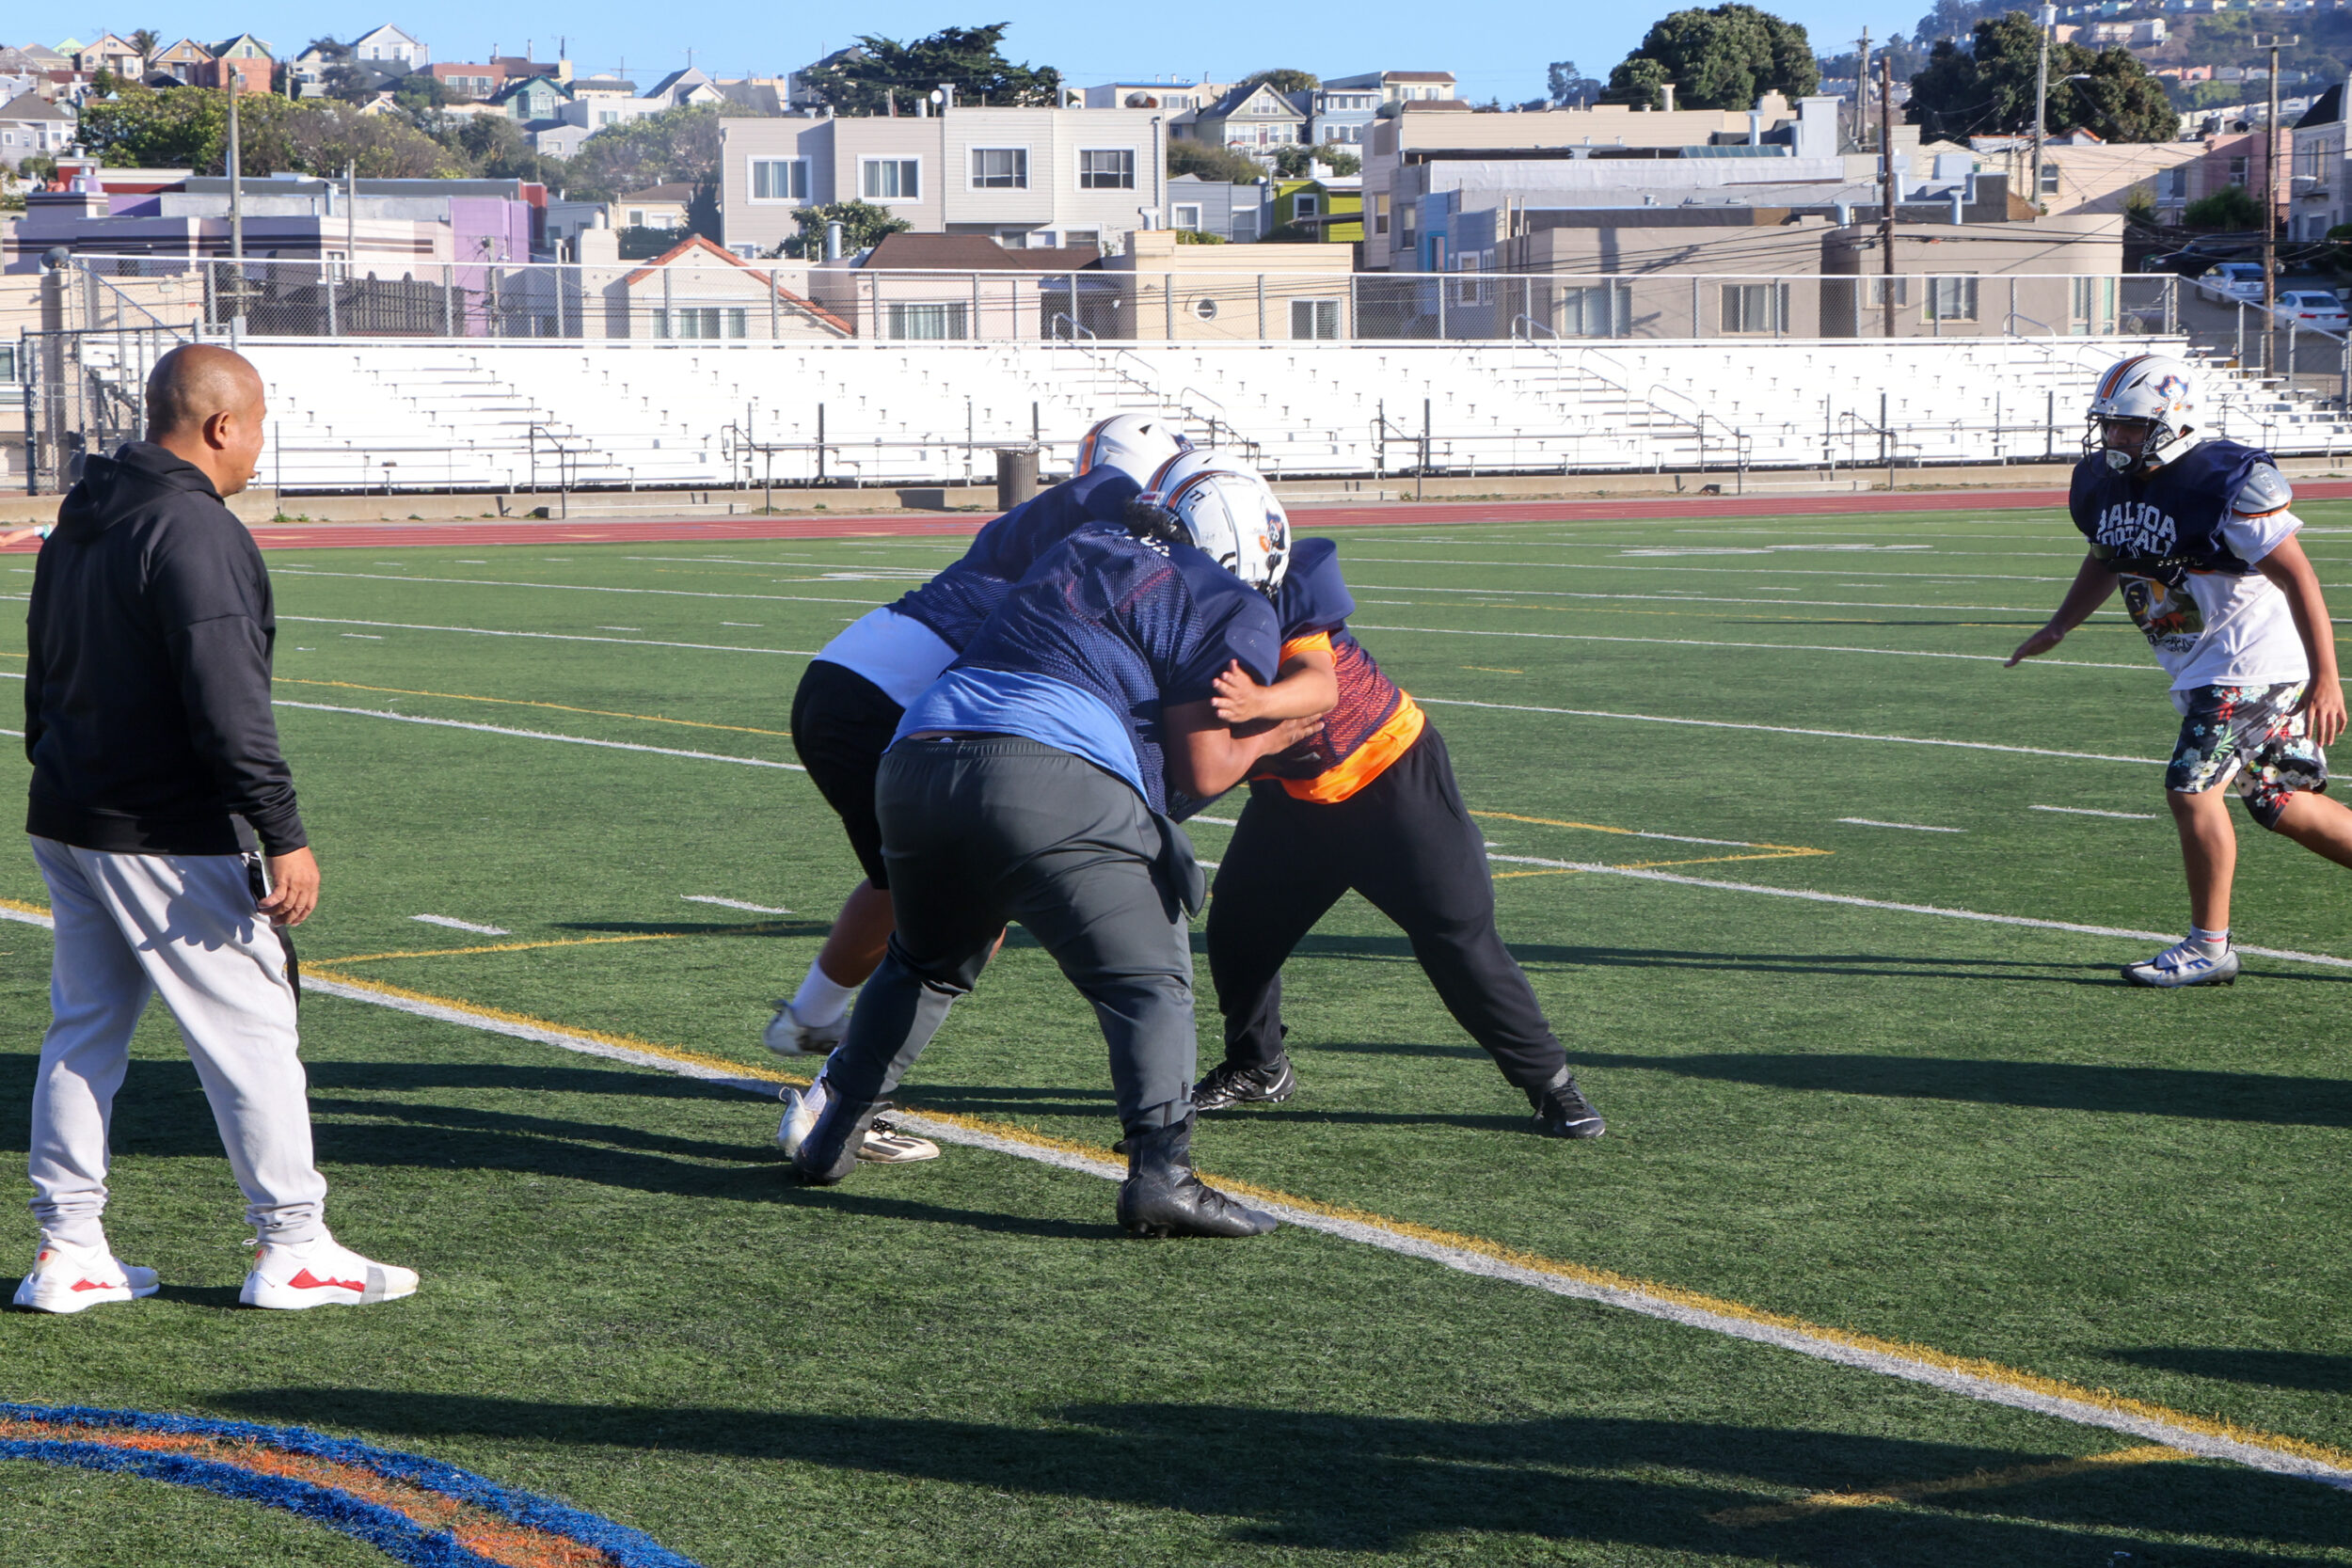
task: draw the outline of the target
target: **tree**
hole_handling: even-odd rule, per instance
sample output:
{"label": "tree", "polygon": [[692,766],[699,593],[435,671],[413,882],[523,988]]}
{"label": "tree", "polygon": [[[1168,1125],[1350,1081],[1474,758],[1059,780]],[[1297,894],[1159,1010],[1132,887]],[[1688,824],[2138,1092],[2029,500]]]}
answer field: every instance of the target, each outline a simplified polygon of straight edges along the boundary
{"label": "tree", "polygon": [[1666,66],[1655,59],[1636,55],[1628,58],[1613,69],[1607,87],[1600,96],[1600,102],[1656,110],[1664,108],[1663,86],[1671,79]]}
{"label": "tree", "polygon": [[[1657,87],[1667,81],[1676,84],[1677,107],[1749,109],[1764,91],[1777,89],[1792,99],[1812,93],[1820,82],[1820,70],[1804,27],[1736,0],[1709,10],[1679,9],[1652,25],[1640,46],[1613,70],[1605,98],[1611,102],[1644,102],[1628,94],[1646,92],[1662,101]],[[1657,73],[1634,69],[1645,60],[1660,68]]]}
{"label": "tree", "polygon": [[329,97],[353,104],[363,103],[373,98],[378,90],[378,72],[346,58],[327,67],[321,74],[321,84]]}
{"label": "tree", "polygon": [[1554,61],[1548,66],[1549,104],[1557,107],[1590,105],[1602,89],[1602,83],[1582,74],[1574,61]]}
{"label": "tree", "polygon": [[316,51],[324,60],[331,62],[348,59],[351,55],[351,46],[328,37],[323,36],[312,40],[300,53],[305,54]]}
{"label": "tree", "polygon": [[1320,78],[1312,72],[1291,68],[1278,68],[1259,71],[1245,77],[1235,85],[1235,91],[1246,91],[1261,85],[1271,86],[1277,92],[1286,94],[1301,91],[1311,91],[1320,86]]}
{"label": "tree", "polygon": [[564,160],[534,151],[519,123],[501,114],[438,118],[434,123],[434,137],[483,178],[530,180],[557,189],[569,186],[568,169]]}
{"label": "tree", "polygon": [[2184,214],[2184,224],[2191,229],[2208,231],[2244,232],[2263,227],[2264,214],[2259,201],[2242,185],[2231,184],[2209,196],[2188,205]]}
{"label": "tree", "polygon": [[440,108],[455,100],[441,82],[425,71],[416,71],[400,77],[392,86],[394,103],[414,117]]}
{"label": "tree", "polygon": [[842,52],[802,74],[803,85],[841,114],[882,114],[895,103],[904,109],[944,84],[952,85],[961,100],[1018,106],[1054,106],[1059,103],[1061,77],[1053,68],[1035,68],[1005,59],[999,47],[1009,22],[978,27],[948,28],[906,44],[874,35],[860,36],[857,48]]}
{"label": "tree", "polygon": [[1333,145],[1299,145],[1282,147],[1274,153],[1275,171],[1287,178],[1315,178],[1313,166],[1320,163],[1334,176],[1349,176],[1360,173],[1361,162],[1358,155]]}
{"label": "tree", "polygon": [[1166,166],[1169,177],[1190,174],[1211,182],[1253,183],[1264,177],[1265,170],[1248,157],[1227,148],[1196,140],[1171,138],[1167,145]]}
{"label": "tree", "polygon": [[[1967,48],[1949,39],[1936,41],[1926,67],[1912,77],[1907,119],[1942,137],[2024,133],[2033,125],[2041,33],[2024,11],[2011,10],[2000,17],[1977,23]],[[2051,48],[2046,128],[2055,135],[2084,126],[2110,143],[2171,141],[2177,133],[2178,119],[2162,86],[2129,51],[2116,47],[2096,53],[2079,44],[2061,43]],[[2079,73],[2089,81],[2066,80]]]}
{"label": "tree", "polygon": [[686,229],[716,243],[723,243],[718,176],[714,173],[705,176],[696,182],[686,210]]}
{"label": "tree", "polygon": [[[364,116],[345,104],[314,101],[297,103],[274,95],[249,93],[239,98],[242,171],[250,177],[286,170],[326,176],[340,175],[350,161],[368,178],[453,176],[472,173],[470,165],[395,116]],[[111,166],[188,166],[207,175],[226,172],[227,93],[190,87],[161,90],[132,89],[114,101],[85,105],[79,139]]]}
{"label": "tree", "polygon": [[715,174],[719,168],[720,114],[716,106],[705,104],[677,108],[600,130],[586,139],[566,168],[572,192],[586,198],[610,200],[622,194],[661,183],[695,182]]}
{"label": "tree", "polygon": [[148,66],[162,47],[160,36],[153,28],[139,28],[129,34],[126,40],[138,53],[143,67]]}
{"label": "tree", "polygon": [[781,256],[818,258],[823,255],[825,230],[834,221],[843,224],[845,254],[853,254],[879,243],[887,234],[910,230],[911,223],[889,213],[885,208],[853,199],[825,205],[800,208],[794,214],[800,232],[786,240],[779,250]]}

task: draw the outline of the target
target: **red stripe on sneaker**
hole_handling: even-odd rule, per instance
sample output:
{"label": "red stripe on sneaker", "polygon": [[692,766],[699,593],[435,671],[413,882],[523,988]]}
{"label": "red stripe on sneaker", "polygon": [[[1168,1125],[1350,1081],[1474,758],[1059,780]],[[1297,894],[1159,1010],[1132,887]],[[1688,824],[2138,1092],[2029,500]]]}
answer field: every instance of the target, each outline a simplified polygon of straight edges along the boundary
{"label": "red stripe on sneaker", "polygon": [[100,1280],[83,1279],[72,1286],[71,1291],[77,1292],[94,1290],[103,1290],[115,1288],[111,1283]]}
{"label": "red stripe on sneaker", "polygon": [[341,1289],[364,1293],[364,1282],[317,1278],[307,1267],[287,1282],[288,1288],[302,1290],[326,1289]]}

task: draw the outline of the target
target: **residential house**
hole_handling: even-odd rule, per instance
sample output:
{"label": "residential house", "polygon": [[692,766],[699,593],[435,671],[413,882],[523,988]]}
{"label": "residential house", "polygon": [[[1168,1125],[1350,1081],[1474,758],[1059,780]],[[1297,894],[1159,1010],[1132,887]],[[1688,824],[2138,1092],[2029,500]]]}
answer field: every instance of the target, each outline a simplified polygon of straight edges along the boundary
{"label": "residential house", "polygon": [[1184,245],[1176,231],[1154,230],[1133,233],[1123,253],[1103,259],[1100,269],[1115,293],[1118,332],[1098,331],[1098,336],[1195,341],[1331,340],[1359,336],[1351,247],[1311,244],[1263,244],[1248,246]]}
{"label": "residential house", "polygon": [[[312,87],[322,82],[326,71],[347,57],[342,55],[331,55],[313,44],[306,48],[288,64],[289,80],[301,87]],[[298,92],[296,96],[311,96]]]}
{"label": "residential house", "polygon": [[226,89],[234,82],[236,91],[264,93],[271,91],[275,62],[269,43],[246,32],[212,47],[213,59],[210,66],[212,86]]}
{"label": "residential house", "polygon": [[1327,176],[1314,179],[1278,179],[1271,182],[1272,232],[1289,230],[1288,238],[1295,242],[1336,244],[1359,242],[1363,239],[1361,176],[1345,177]]}
{"label": "residential house", "polygon": [[191,39],[183,38],[159,52],[148,62],[150,73],[165,71],[185,86],[210,86],[214,78],[212,50]]}
{"label": "residential house", "polygon": [[1166,225],[1165,112],[1142,109],[1089,109],[945,105],[936,113],[919,100],[917,116],[723,120],[722,194],[727,249],[766,256],[799,230],[792,214],[803,206],[855,198],[885,207],[921,232],[987,235],[1017,249],[1104,244],[1129,229]]}
{"label": "residential house", "polygon": [[780,116],[788,108],[789,77],[745,77],[733,79],[718,79],[714,86],[724,98],[758,115]]}
{"label": "residential house", "polygon": [[725,96],[711,78],[698,70],[690,68],[669,73],[644,93],[643,98],[656,106],[656,110],[723,102]]}
{"label": "residential house", "polygon": [[897,341],[1037,340],[1121,337],[1118,286],[1101,274],[1102,252],[1092,245],[1044,248],[1007,247],[983,234],[899,233],[889,235],[862,256],[825,261],[808,272],[810,295],[864,337]]}
{"label": "residential house", "polygon": [[387,24],[367,31],[351,41],[351,57],[358,63],[391,71],[398,75],[430,64],[429,50],[422,42],[395,25]]}
{"label": "residential house", "polygon": [[[547,240],[551,246],[561,246],[576,240],[585,231],[612,229],[611,205],[605,202],[567,198],[559,195],[548,201],[545,221]],[[567,259],[582,259],[575,254]]]}
{"label": "residential house", "polygon": [[[2206,150],[2197,142],[2107,144],[2086,129],[2078,128],[2062,135],[2046,138],[2037,197],[2042,212],[2053,214],[2091,212],[2121,215],[2137,190],[2160,207],[2175,200],[2170,193],[2186,186],[2169,175],[2181,166],[2202,157]],[[2032,144],[2030,135],[1971,137],[1968,144],[1979,156],[1980,167],[2002,169],[2014,191],[2025,192]],[[2179,222],[2177,201],[2169,221]]]}
{"label": "residential house", "polygon": [[72,68],[79,72],[92,75],[101,71],[106,71],[120,78],[135,82],[141,80],[146,72],[146,62],[136,46],[108,31],[93,43],[83,46],[72,55]]}
{"label": "residential house", "polygon": [[56,156],[72,145],[76,132],[76,117],[72,105],[52,103],[29,91],[0,106],[0,165],[15,170],[27,156]]}
{"label": "residential house", "polygon": [[559,121],[564,119],[564,109],[571,99],[571,90],[548,76],[531,76],[508,81],[492,94],[487,103],[523,125]]}
{"label": "residential house", "polygon": [[16,50],[35,70],[44,72],[73,70],[72,50],[55,49],[39,44],[24,44]]}
{"label": "residential house", "polygon": [[536,61],[525,56],[494,55],[490,61],[507,80],[527,76],[545,75],[568,85],[574,75],[569,59],[560,58],[551,62]]}
{"label": "residential house", "polygon": [[1253,243],[1275,228],[1269,209],[1271,182],[1263,180],[1249,184],[1203,180],[1195,174],[1173,176],[1168,182],[1168,229],[1210,236],[1232,243]]}
{"label": "residential house", "polygon": [[1308,139],[1320,144],[1359,147],[1384,102],[1377,83],[1359,78],[1350,87],[1327,82],[1312,93],[1312,116],[1308,130]]}
{"label": "residential house", "polygon": [[436,62],[424,68],[433,79],[440,83],[446,93],[454,98],[483,102],[493,100],[506,82],[506,74],[501,65],[485,63]]}
{"label": "residential house", "polygon": [[772,340],[834,341],[854,335],[850,321],[818,302],[785,287],[774,271],[753,267],[698,234],[603,287],[604,320],[601,337],[667,340]]}
{"label": "residential house", "polygon": [[567,87],[568,96],[559,117],[566,122],[592,131],[628,122],[656,110],[655,105],[638,96],[635,83],[623,79],[608,77],[576,78]]}
{"label": "residential house", "polygon": [[687,228],[687,210],[695,187],[690,182],[671,182],[619,196],[609,207],[612,229],[632,228],[676,231]]}
{"label": "residential house", "polygon": [[594,134],[590,129],[563,121],[526,125],[525,132],[534,151],[543,155],[569,159],[578,155],[582,143]]}
{"label": "residential house", "polygon": [[1214,101],[1224,89],[1210,90],[1205,84],[1171,79],[1151,82],[1114,82],[1078,89],[1082,107],[1092,109],[1105,108],[1159,109],[1173,112],[1194,111]]}
{"label": "residential house", "polygon": [[1391,109],[1408,102],[1431,102],[1452,100],[1456,97],[1456,80],[1451,72],[1385,71],[1327,80],[1322,85],[1323,90],[1347,93],[1376,92],[1380,107]]}
{"label": "residential house", "polygon": [[1277,149],[1296,145],[1306,139],[1311,92],[1283,93],[1263,83],[1232,89],[1211,104],[1194,111],[1188,122],[1173,127],[1177,137],[1236,150],[1269,165]]}
{"label": "residential house", "polygon": [[2347,199],[2348,156],[2344,107],[2345,83],[2330,87],[2293,126],[2289,191],[2284,193],[2287,208],[2284,233],[2296,240],[2321,240],[2331,228],[2352,220],[2352,199]]}

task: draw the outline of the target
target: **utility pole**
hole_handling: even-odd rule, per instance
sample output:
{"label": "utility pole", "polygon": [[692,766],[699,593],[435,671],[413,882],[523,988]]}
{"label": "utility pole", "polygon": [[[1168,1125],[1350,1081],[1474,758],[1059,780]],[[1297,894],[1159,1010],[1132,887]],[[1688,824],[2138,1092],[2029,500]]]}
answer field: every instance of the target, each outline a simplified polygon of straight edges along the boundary
{"label": "utility pole", "polygon": [[233,261],[242,263],[244,257],[242,200],[241,196],[241,155],[239,112],[237,99],[242,77],[231,71],[228,87],[228,134],[226,162],[230,187],[230,203],[231,255]]}
{"label": "utility pole", "polygon": [[2280,111],[2279,99],[2280,55],[2281,48],[2298,43],[2298,36],[2257,35],[2253,40],[2256,46],[2267,48],[2269,55],[2268,99],[2263,179],[2264,241],[2263,259],[2264,279],[2263,364],[2265,373],[2276,364],[2278,184],[2276,174]]}
{"label": "utility pole", "polygon": [[2045,4],[2040,8],[2037,18],[2040,36],[2030,168],[2028,172],[2028,191],[2037,214],[2042,211],[2042,174],[2044,155],[2048,68],[2051,36],[2057,18],[2056,6]]}
{"label": "utility pole", "polygon": [[1858,60],[1856,80],[1857,140],[1862,149],[1867,151],[1869,144],[1869,85],[1871,42],[1869,30],[1866,25],[1858,41]]}
{"label": "utility pole", "polygon": [[1895,247],[1896,213],[1899,195],[1898,179],[1894,162],[1891,108],[1891,57],[1883,51],[1881,55],[1880,128],[1881,155],[1884,183],[1881,234],[1883,335],[1891,341],[1897,334],[1897,287]]}

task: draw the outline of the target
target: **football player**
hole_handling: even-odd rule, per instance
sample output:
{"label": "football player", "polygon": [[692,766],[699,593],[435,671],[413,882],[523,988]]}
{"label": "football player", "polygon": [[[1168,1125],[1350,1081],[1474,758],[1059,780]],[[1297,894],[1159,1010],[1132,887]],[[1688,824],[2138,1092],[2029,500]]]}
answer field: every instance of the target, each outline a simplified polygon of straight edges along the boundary
{"label": "football player", "polygon": [[2056,613],[2011,654],[2008,666],[2052,650],[2117,591],[2171,681],[2171,702],[2184,720],[2166,778],[2167,799],[2180,835],[2189,887],[2191,928],[2183,941],[2122,971],[2131,984],[2166,988],[2233,983],[2241,966],[2229,939],[2235,842],[2223,788],[2234,786],[2254,821],[2340,864],[2352,865],[2352,811],[2322,795],[2328,777],[2324,750],[2346,725],[2331,625],[2315,572],[2297,541],[2291,489],[2266,451],[2200,435],[2196,373],[2186,362],[2164,355],[2124,358],[2102,374],[2090,407],[2084,455],[2074,471],[2069,512],[2090,550]]}

